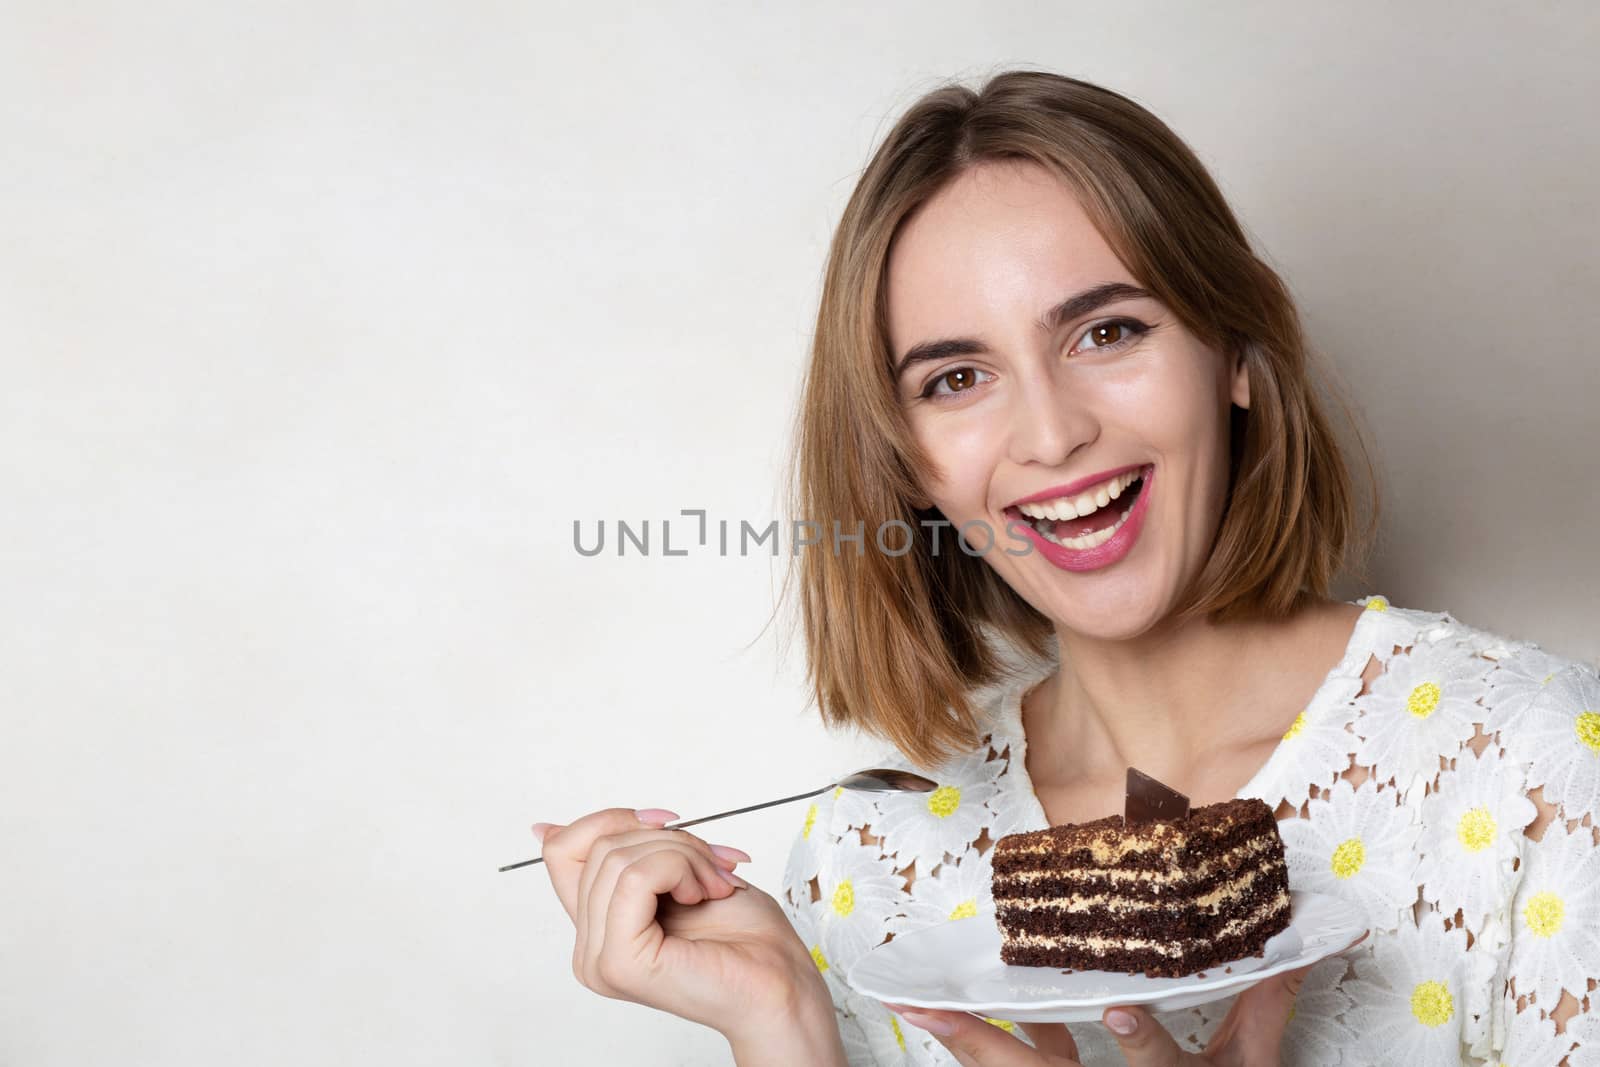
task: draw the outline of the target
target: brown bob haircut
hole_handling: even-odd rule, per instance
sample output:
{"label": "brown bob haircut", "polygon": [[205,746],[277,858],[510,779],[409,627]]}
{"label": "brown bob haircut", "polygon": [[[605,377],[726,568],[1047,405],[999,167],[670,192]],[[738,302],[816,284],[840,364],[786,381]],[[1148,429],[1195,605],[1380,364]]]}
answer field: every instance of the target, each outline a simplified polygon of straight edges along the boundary
{"label": "brown bob haircut", "polygon": [[[891,129],[857,183],[831,241],[796,435],[791,478],[795,517],[850,534],[864,522],[865,551],[829,542],[797,552],[789,580],[797,580],[812,692],[827,726],[851,726],[888,741],[918,766],[936,767],[955,753],[974,751],[981,740],[972,691],[1004,678],[1009,655],[995,638],[1040,657],[1051,653],[1054,624],[1010,588],[981,558],[951,549],[949,533],[935,554],[922,521],[942,518],[935,509],[917,507],[929,461],[913,440],[896,396],[885,309],[887,263],[901,222],[969,167],[986,161],[1032,161],[1066,181],[1105,240],[1134,277],[1211,348],[1246,360],[1252,405],[1232,410],[1230,490],[1211,554],[1175,613],[1180,620],[1286,616],[1309,595],[1324,596],[1349,552],[1369,539],[1378,516],[1375,478],[1368,526],[1358,532],[1351,474],[1310,382],[1308,347],[1287,286],[1255,253],[1215,183],[1190,149],[1154,115],[1121,94],[1047,71],[1007,71],[975,90],[947,83],[919,98]],[[897,520],[911,527],[911,548],[900,555],[874,549],[874,532]],[[884,542],[898,553],[907,536],[892,524]]]}

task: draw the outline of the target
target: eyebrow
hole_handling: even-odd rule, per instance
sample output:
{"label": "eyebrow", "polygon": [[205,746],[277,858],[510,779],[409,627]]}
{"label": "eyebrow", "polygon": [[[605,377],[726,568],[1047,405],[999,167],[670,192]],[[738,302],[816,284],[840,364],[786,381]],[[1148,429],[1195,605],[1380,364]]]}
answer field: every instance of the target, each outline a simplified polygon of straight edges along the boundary
{"label": "eyebrow", "polygon": [[[1120,282],[1110,282],[1091,287],[1067,298],[1050,309],[1035,322],[1043,333],[1053,332],[1063,324],[1091,313],[1108,304],[1122,300],[1152,297],[1150,292],[1140,287]],[[974,338],[949,338],[922,342],[912,346],[895,364],[894,373],[897,378],[912,364],[942,359],[954,355],[986,354],[990,351],[986,343]]]}

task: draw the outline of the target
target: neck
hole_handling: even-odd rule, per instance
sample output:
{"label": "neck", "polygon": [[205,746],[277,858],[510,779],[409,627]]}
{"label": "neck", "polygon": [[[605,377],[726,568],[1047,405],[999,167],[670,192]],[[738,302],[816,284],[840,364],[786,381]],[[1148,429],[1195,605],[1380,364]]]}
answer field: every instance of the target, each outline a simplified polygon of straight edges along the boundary
{"label": "neck", "polygon": [[1332,600],[1309,600],[1289,618],[1212,623],[1203,619],[1163,624],[1132,639],[1106,641],[1058,627],[1061,668],[1034,696],[1039,718],[1033,725],[1057,759],[1046,771],[1053,780],[1097,781],[1114,788],[1131,765],[1177,787],[1203,777],[1197,769],[1216,753],[1233,752],[1279,734],[1336,660],[1357,609]]}

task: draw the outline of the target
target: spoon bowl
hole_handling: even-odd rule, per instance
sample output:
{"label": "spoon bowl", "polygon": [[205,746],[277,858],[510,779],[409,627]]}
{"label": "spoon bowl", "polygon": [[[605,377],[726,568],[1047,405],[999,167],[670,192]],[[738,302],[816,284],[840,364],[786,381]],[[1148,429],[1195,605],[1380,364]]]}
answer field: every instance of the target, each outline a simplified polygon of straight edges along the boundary
{"label": "spoon bowl", "polygon": [[843,788],[867,791],[887,791],[930,792],[938,789],[938,783],[920,775],[907,771],[885,768],[874,768],[852,773],[834,784]]}

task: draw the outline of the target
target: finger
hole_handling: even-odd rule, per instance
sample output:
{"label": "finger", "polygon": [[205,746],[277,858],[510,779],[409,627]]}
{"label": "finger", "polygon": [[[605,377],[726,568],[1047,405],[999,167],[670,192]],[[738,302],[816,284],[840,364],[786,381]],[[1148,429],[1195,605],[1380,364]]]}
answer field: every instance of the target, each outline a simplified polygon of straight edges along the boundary
{"label": "finger", "polygon": [[544,865],[559,899],[570,917],[576,920],[578,888],[584,864],[595,840],[604,835],[640,829],[648,825],[639,818],[634,808],[608,808],[584,816],[565,826],[550,826],[545,831],[542,843]]}
{"label": "finger", "polygon": [[1292,1013],[1295,999],[1310,970],[1309,966],[1269,978],[1240,993],[1224,1022],[1207,1045],[1205,1055],[1221,1062],[1243,1064],[1278,1063],[1282,1038]]}
{"label": "finger", "polygon": [[[1238,996],[1226,1019],[1213,1035],[1205,1051],[1207,1059],[1215,1057],[1219,1063],[1280,1063],[1283,1036],[1294,1014],[1296,998],[1315,963],[1265,981],[1246,990]],[[1365,941],[1371,933],[1366,930],[1339,951],[1346,952]]]}
{"label": "finger", "polygon": [[1195,1062],[1192,1056],[1182,1051],[1173,1037],[1145,1009],[1135,1006],[1109,1008],[1102,1016],[1102,1021],[1118,1044],[1129,1067],[1174,1067]]}
{"label": "finger", "polygon": [[597,838],[585,863],[578,892],[578,914],[575,918],[577,937],[574,949],[574,968],[582,968],[585,961],[592,963],[603,949],[605,914],[619,874],[626,866],[649,852],[664,848],[682,852],[699,880],[701,891],[697,895],[684,886],[674,892],[679,903],[692,904],[711,897],[720,898],[731,894],[733,887],[727,878],[716,873],[732,862],[714,855],[706,843],[688,834],[676,831],[644,830]]}
{"label": "finger", "polygon": [[[668,893],[681,904],[692,905],[707,899],[722,899],[737,891],[708,856],[674,833],[646,832],[656,835],[633,844],[609,849],[604,857],[587,865],[595,874],[589,888],[580,896],[577,944],[574,950],[574,968],[581,981],[600,992],[608,993],[602,959],[609,954],[629,952],[629,942],[618,945],[608,940],[607,930],[611,913],[618,905],[618,893],[639,893],[638,882],[646,876],[658,882],[670,872],[677,878],[669,887],[644,894],[639,907],[648,907],[648,924],[655,929],[654,941],[663,936],[656,925],[659,893]],[[647,863],[639,872],[632,869]],[[638,931],[630,931],[630,936],[637,937]]]}
{"label": "finger", "polygon": [[731,894],[733,885],[723,873],[723,863],[704,842],[685,834],[668,831],[640,831],[599,839],[586,865],[580,895],[580,953],[585,935],[596,942],[588,950],[591,956],[600,950],[603,939],[606,907],[619,877],[628,865],[655,851],[668,850],[681,853],[697,877],[701,892],[692,894],[687,886],[674,890],[674,899],[683,904],[697,903],[709,897],[720,898]]}
{"label": "finger", "polygon": [[632,845],[649,840],[675,841],[697,850],[715,864],[725,865],[706,842],[686,831],[652,828],[642,829],[635,827],[623,831],[598,837],[592,841],[580,874],[576,894],[579,901],[592,895],[595,878],[600,865],[611,850]]}
{"label": "finger", "polygon": [[[691,850],[668,842],[662,847],[638,846],[643,852],[621,867],[613,885],[608,887],[604,878],[597,884],[606,894],[591,901],[591,912],[600,920],[590,944],[598,949],[590,965],[597,991],[636,997],[653,981],[665,934],[657,922],[658,896],[666,892],[681,903],[694,904],[707,898],[705,881],[721,882],[709,864]],[[727,885],[723,897],[735,891],[733,885]]]}
{"label": "finger", "polygon": [[1023,1029],[1039,1052],[1069,1060],[1077,1060],[1079,1053],[1074,1040],[1064,1023],[1036,1023],[1022,1022],[1017,1024]]}
{"label": "finger", "polygon": [[[653,840],[671,842],[694,850],[717,866],[729,866],[730,862],[718,857],[706,842],[684,831],[673,830],[645,829],[597,837],[592,843],[581,872],[577,892],[577,912],[573,917],[577,935],[574,951],[574,969],[581,975],[582,961],[592,958],[599,950],[599,944],[591,947],[588,943],[590,937],[599,936],[603,928],[603,910],[597,914],[587,912],[585,902],[594,900],[594,883],[611,850]],[[708,892],[718,888],[714,878],[707,883]],[[710,895],[721,896],[728,895],[717,892]]]}
{"label": "finger", "polygon": [[[887,1002],[885,1006],[913,1025],[926,1030],[951,1052],[960,1063],[977,1067],[1082,1067],[1077,1061],[1075,1044],[1070,1053],[1051,1052],[1030,1047],[1019,1038],[977,1016],[964,1012],[912,1008]],[[1071,1044],[1070,1035],[1065,1035],[1067,1044]]]}

